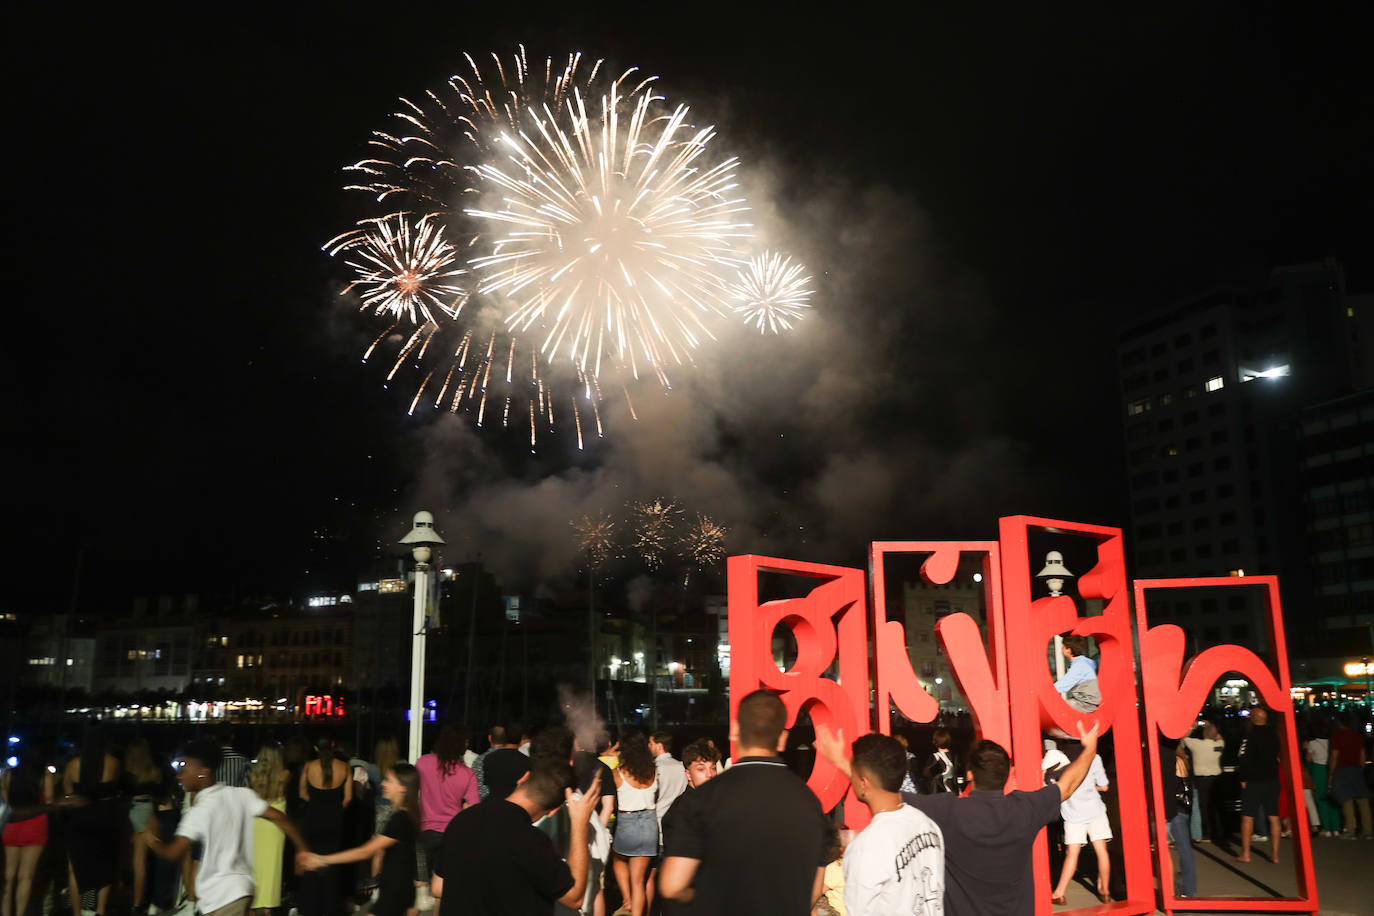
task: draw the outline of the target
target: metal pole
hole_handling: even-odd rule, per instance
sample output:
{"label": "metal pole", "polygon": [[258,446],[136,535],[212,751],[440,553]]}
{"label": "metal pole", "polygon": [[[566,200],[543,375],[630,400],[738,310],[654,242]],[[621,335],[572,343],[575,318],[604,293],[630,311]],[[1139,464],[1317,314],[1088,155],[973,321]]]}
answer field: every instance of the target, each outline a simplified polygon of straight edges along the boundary
{"label": "metal pole", "polygon": [[412,635],[410,722],[407,760],[417,761],[421,753],[423,724],[425,712],[424,703],[424,690],[426,635],[426,601],[428,594],[429,563],[417,562],[415,572],[415,590]]}

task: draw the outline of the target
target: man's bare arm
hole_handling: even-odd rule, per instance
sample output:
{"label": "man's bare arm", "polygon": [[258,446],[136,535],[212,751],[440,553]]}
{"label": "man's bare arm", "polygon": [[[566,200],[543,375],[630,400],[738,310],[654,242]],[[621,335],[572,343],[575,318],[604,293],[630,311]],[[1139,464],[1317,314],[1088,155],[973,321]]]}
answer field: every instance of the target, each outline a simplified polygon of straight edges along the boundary
{"label": "man's bare arm", "polygon": [[1061,800],[1067,800],[1082,782],[1088,772],[1096,752],[1098,729],[1096,722],[1090,730],[1085,731],[1080,720],[1077,726],[1082,747],[1082,751],[1063,773],[1057,783],[1061,796]]}
{"label": "man's bare arm", "polygon": [[693,881],[700,863],[698,859],[676,856],[664,858],[659,871],[659,892],[661,896],[684,904],[692,902],[694,894]]}

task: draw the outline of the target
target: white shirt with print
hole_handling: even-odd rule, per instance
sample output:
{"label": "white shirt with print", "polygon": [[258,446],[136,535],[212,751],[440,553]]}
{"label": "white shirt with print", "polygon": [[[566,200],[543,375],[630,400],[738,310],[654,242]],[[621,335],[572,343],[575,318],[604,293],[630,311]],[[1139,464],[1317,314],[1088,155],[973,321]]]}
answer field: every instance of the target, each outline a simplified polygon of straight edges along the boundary
{"label": "white shirt with print", "polygon": [[876,813],[868,827],[857,834],[846,850],[843,862],[845,880],[844,897],[846,911],[849,916],[889,916],[895,914],[922,916],[942,916],[944,894],[944,846],[942,833],[938,825],[922,812],[904,804],[898,810]]}

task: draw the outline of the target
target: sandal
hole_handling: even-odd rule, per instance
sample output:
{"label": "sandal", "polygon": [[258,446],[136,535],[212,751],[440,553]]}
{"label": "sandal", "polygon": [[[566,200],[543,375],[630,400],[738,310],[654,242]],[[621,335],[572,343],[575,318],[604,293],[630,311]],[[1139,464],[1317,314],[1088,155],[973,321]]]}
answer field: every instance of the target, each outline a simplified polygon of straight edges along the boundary
{"label": "sandal", "polygon": [[1065,896],[1052,896],[1051,901],[1053,905],[1066,905],[1067,901]]}

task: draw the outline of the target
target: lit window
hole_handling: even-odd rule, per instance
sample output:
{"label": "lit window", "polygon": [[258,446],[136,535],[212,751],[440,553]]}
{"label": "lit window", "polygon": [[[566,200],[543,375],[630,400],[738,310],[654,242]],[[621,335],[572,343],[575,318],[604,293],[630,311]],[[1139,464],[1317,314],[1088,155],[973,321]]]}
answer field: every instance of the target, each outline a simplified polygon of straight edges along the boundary
{"label": "lit window", "polygon": [[1127,406],[1128,415],[1132,416],[1144,413],[1150,409],[1151,405],[1151,400],[1147,398],[1131,402]]}
{"label": "lit window", "polygon": [[1206,381],[1205,386],[1206,391],[1210,392],[1218,390],[1224,387],[1224,379],[1220,376],[1216,376]]}
{"label": "lit window", "polygon": [[1244,577],[1246,574],[1243,568],[1230,569],[1228,574],[1232,577]]}

